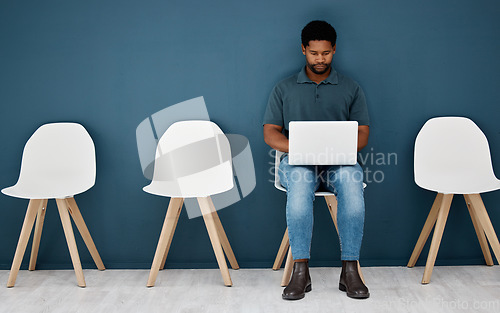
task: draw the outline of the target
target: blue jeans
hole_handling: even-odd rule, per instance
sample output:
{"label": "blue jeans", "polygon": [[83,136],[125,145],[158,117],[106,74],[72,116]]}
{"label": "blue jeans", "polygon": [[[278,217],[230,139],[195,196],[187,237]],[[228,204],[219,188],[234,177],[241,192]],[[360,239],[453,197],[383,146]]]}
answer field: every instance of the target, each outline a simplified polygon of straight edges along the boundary
{"label": "blue jeans", "polygon": [[328,191],[334,193],[337,199],[337,218],[342,260],[358,260],[362,241],[365,210],[363,190],[363,172],[360,165],[328,166],[305,166],[289,165],[287,155],[282,160],[279,167],[279,176],[282,184],[287,190],[286,217],[290,243],[293,259],[309,259],[312,236],[313,222],[313,202],[315,198],[315,192],[321,186]]}

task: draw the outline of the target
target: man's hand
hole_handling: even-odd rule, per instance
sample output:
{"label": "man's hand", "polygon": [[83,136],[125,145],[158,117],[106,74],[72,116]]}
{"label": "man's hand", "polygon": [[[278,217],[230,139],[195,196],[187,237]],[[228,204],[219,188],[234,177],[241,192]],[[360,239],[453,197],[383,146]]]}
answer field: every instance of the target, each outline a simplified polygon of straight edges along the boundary
{"label": "man's hand", "polygon": [[[264,139],[267,144],[274,149],[284,152],[288,152],[289,142],[285,135],[282,132],[283,127],[281,126],[270,124],[264,124],[263,130],[264,134]],[[357,150],[360,151],[368,144],[369,130],[369,126],[365,125],[360,125],[362,126],[358,126],[358,145]]]}
{"label": "man's hand", "polygon": [[368,143],[369,131],[369,126],[367,125],[360,125],[362,126],[358,126],[358,144],[357,148],[358,152],[362,150]]}
{"label": "man's hand", "polygon": [[265,142],[272,148],[282,152],[288,152],[289,146],[289,141],[286,137],[282,132],[283,127],[278,125],[270,124],[264,124],[263,128],[264,138]]}

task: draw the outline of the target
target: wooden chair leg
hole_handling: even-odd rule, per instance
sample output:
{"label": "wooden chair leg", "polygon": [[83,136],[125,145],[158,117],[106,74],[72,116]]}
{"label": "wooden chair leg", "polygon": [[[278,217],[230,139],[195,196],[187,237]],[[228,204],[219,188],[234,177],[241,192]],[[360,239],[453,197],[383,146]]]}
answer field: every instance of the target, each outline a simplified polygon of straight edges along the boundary
{"label": "wooden chair leg", "polygon": [[69,209],[66,203],[65,199],[56,199],[58,209],[66,239],[71,258],[75,272],[78,284],[81,287],[85,287],[86,285],[81,264],[74,235],[69,214]]}
{"label": "wooden chair leg", "polygon": [[445,194],[439,209],[438,215],[429,252],[426,264],[422,281],[422,284],[429,284],[430,280],[437,255],[442,237],[453,197],[453,194]]}
{"label": "wooden chair leg", "polygon": [[197,199],[201,210],[212,245],[223,279],[226,286],[232,286],[232,283],[223,251],[213,216],[211,207],[209,201],[208,197],[198,197]]}
{"label": "wooden chair leg", "polygon": [[468,197],[472,205],[472,207],[475,212],[481,226],[484,231],[489,242],[495,255],[497,262],[500,262],[500,244],[494,229],[483,202],[479,194],[469,194]]}
{"label": "wooden chair leg", "polygon": [[472,202],[471,202],[468,194],[463,194],[464,198],[475,230],[483,255],[488,266],[494,266],[493,260],[491,255],[486,237],[483,229],[479,223],[476,213],[472,206]]}
{"label": "wooden chair leg", "polygon": [[443,194],[438,193],[435,199],[422,230],[420,235],[415,246],[411,256],[407,265],[407,267],[414,267],[428,238],[428,237],[432,230],[437,219],[439,210],[443,199]]}
{"label": "wooden chair leg", "polygon": [[37,214],[35,228],[32,245],[31,255],[28,269],[31,271],[35,270],[40,241],[43,227],[46,210],[48,200],[44,199],[41,203]]}
{"label": "wooden chair leg", "polygon": [[182,207],[183,199],[181,198],[171,198],[169,204],[156,250],[153,261],[148,280],[147,285],[149,287],[153,287],[155,283],[160,267],[162,261],[167,251],[166,251],[169,241],[173,235],[177,222],[177,218],[180,211]]}
{"label": "wooden chair leg", "polygon": [[231,267],[235,270],[240,269],[236,259],[233,251],[231,247],[228,239],[221,222],[213,203],[212,199],[208,196],[208,200],[212,213],[212,217],[215,223],[218,235],[224,251],[230,263]]}
{"label": "wooden chair leg", "polygon": [[338,235],[339,232],[338,230],[337,217],[337,201],[336,197],[332,195],[333,196],[325,196],[325,200],[330,213]]}
{"label": "wooden chair leg", "polygon": [[93,259],[96,265],[99,270],[105,270],[104,265],[93,240],[86,225],[79,209],[74,198],[73,197],[65,199],[68,210],[72,217]]}
{"label": "wooden chair leg", "polygon": [[294,263],[292,255],[291,246],[288,250],[288,253],[287,258],[285,264],[284,272],[282,277],[281,286],[283,287],[287,286],[290,280],[291,274],[292,274],[293,264]]}
{"label": "wooden chair leg", "polygon": [[169,235],[167,244],[163,257],[160,267],[160,270],[163,270],[166,260],[171,244],[175,231],[182,208],[182,207],[184,200],[183,198],[178,198],[181,202],[178,204],[179,208],[177,211],[177,214],[175,215],[175,219],[173,222],[173,228]]}
{"label": "wooden chair leg", "polygon": [[35,199],[31,199],[29,203],[19,238],[14,257],[9,276],[7,284],[7,287],[14,287],[15,283],[19,270],[26,248],[33,226],[38,210],[43,200]]}
{"label": "wooden chair leg", "polygon": [[280,269],[284,259],[289,248],[289,244],[288,227],[287,227],[285,232],[280,246],[277,255],[273,266],[273,270],[278,270]]}
{"label": "wooden chair leg", "polygon": [[366,284],[365,279],[364,281],[364,276],[361,269],[360,263],[358,260],[357,263],[358,273],[363,283]]}

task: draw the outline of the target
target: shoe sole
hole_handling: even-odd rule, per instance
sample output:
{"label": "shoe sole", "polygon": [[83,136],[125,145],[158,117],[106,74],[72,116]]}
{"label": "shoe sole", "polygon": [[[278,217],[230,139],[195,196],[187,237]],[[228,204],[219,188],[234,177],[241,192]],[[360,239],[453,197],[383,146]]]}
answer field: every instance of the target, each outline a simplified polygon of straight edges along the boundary
{"label": "shoe sole", "polygon": [[370,294],[369,293],[365,294],[354,294],[347,292],[347,290],[346,286],[340,283],[339,284],[339,290],[346,292],[347,296],[354,299],[364,299],[369,298]]}
{"label": "shoe sole", "polygon": [[300,295],[296,296],[287,296],[283,294],[282,295],[282,299],[287,300],[299,300],[304,298],[306,293],[311,291],[312,290],[312,286],[311,284],[305,287],[305,293]]}

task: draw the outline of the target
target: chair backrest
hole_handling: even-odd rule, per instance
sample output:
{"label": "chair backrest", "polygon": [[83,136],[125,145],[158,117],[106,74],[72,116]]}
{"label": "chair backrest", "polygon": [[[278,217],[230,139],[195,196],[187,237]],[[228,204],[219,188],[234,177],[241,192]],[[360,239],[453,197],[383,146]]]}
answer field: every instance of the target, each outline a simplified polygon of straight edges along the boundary
{"label": "chair backrest", "polygon": [[154,167],[153,180],[150,185],[144,187],[144,191],[159,195],[187,198],[207,196],[224,192],[233,188],[233,174],[229,141],[220,128],[214,122],[201,120],[175,122],[171,125],[159,140],[156,152],[156,157]]}
{"label": "chair backrest", "polygon": [[416,184],[422,188],[442,193],[466,194],[473,193],[478,193],[495,190],[494,185],[498,185],[498,180],[495,176],[493,171],[489,147],[487,139],[483,133],[475,123],[466,117],[437,117],[427,121],[418,134],[415,142],[414,159],[414,171]]}
{"label": "chair backrest", "polygon": [[62,194],[66,196],[71,196],[86,191],[94,185],[96,173],[95,152],[94,144],[91,137],[82,125],[75,123],[51,123],[40,126],[29,139],[24,148],[19,179],[16,185],[33,186],[39,183],[48,193],[45,198],[51,198],[50,194]]}

